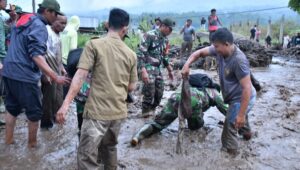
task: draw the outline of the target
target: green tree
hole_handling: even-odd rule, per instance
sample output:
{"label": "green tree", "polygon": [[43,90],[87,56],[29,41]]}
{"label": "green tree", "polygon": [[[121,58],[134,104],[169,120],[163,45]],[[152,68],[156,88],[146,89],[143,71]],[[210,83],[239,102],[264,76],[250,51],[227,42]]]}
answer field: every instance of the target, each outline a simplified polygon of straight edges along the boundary
{"label": "green tree", "polygon": [[292,10],[297,11],[300,15],[300,0],[290,0],[288,5]]}

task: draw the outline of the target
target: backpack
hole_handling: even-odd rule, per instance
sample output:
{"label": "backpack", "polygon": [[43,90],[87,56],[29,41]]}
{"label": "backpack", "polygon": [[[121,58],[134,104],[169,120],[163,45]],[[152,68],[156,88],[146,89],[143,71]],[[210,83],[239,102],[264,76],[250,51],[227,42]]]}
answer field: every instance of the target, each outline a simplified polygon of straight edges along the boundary
{"label": "backpack", "polygon": [[198,74],[194,74],[190,75],[189,80],[189,82],[191,86],[199,89],[202,90],[205,88],[212,88],[217,89],[220,93],[220,86],[216,83],[214,83],[212,79],[205,74],[197,73]]}
{"label": "backpack", "polygon": [[78,49],[71,50],[68,55],[67,63],[67,67],[66,70],[68,74],[71,78],[74,77],[75,74],[77,70],[77,66],[81,55],[83,51],[83,48],[76,48]]}

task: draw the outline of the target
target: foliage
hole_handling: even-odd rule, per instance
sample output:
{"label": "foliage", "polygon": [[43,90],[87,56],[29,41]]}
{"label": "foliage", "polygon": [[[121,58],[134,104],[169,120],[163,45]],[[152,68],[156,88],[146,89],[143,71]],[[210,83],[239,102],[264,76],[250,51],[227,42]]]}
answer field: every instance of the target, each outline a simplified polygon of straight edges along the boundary
{"label": "foliage", "polygon": [[152,26],[148,19],[148,17],[143,17],[139,24],[138,29],[145,33],[146,32],[152,29]]}
{"label": "foliage", "polygon": [[300,15],[300,0],[290,0],[288,6],[293,10],[299,13]]}
{"label": "foliage", "polygon": [[138,35],[131,32],[131,33],[128,34],[129,38],[127,38],[126,37],[125,42],[129,48],[130,48],[134,51],[136,52],[139,44],[140,43],[140,39]]}
{"label": "foliage", "polygon": [[83,48],[85,46],[86,42],[90,40],[93,36],[89,34],[78,34],[78,46],[79,48]]}

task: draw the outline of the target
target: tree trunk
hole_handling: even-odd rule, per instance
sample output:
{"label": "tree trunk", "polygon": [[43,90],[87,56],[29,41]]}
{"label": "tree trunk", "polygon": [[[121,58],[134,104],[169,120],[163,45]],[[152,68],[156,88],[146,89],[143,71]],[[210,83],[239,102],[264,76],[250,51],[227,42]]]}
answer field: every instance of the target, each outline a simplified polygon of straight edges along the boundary
{"label": "tree trunk", "polygon": [[283,39],[284,25],[285,16],[283,14],[281,20],[280,31],[279,40],[280,44],[283,44]]}

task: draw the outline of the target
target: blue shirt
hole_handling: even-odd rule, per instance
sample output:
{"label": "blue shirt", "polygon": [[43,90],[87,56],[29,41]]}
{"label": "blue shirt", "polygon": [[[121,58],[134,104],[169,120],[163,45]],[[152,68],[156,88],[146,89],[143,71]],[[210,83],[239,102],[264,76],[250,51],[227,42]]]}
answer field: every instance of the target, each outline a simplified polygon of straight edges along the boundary
{"label": "blue shirt", "polygon": [[47,44],[48,34],[46,26],[47,20],[42,16],[38,14],[36,15],[28,14],[21,17],[16,25],[12,27],[11,36],[11,40],[6,57],[4,61],[4,65],[2,75],[8,78],[19,81],[37,84],[41,77],[41,71],[33,60],[33,57],[36,57],[40,55],[45,56],[47,49]]}

